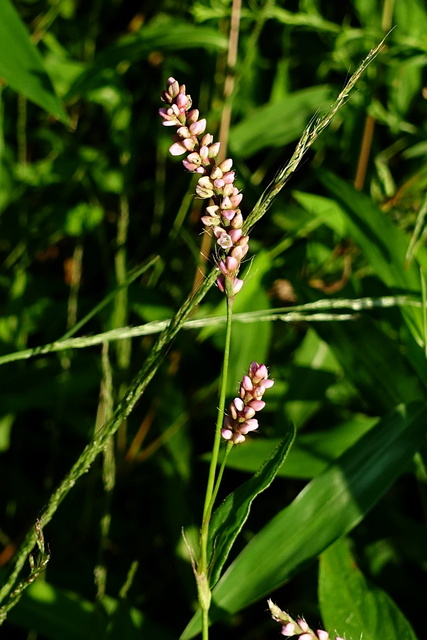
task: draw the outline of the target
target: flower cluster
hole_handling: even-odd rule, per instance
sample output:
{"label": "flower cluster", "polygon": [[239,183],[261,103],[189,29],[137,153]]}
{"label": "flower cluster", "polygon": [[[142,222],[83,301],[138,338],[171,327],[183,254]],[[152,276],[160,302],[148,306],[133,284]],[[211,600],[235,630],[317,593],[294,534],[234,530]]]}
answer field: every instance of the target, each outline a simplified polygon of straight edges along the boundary
{"label": "flower cluster", "polygon": [[260,365],[256,362],[252,362],[248,370],[248,374],[243,377],[239,390],[239,397],[234,398],[229,407],[229,415],[225,417],[223,427],[221,432],[223,438],[237,444],[245,441],[245,436],[250,432],[258,429],[258,421],[254,417],[255,413],[263,409],[266,403],[262,399],[265,390],[273,386],[274,381],[268,378],[268,371],[266,365]]}
{"label": "flower cluster", "polygon": [[189,171],[200,175],[195,189],[199,198],[211,200],[212,204],[206,208],[202,221],[205,226],[212,229],[218,245],[224,252],[224,258],[217,264],[221,274],[217,280],[218,287],[232,296],[242,288],[244,282],[237,277],[241,262],[248,250],[248,236],[242,235],[243,217],[239,207],[243,196],[235,185],[235,173],[232,169],[233,159],[227,159],[217,164],[216,159],[220,149],[220,142],[214,142],[212,134],[206,133],[206,119],[199,119],[199,111],[192,107],[191,96],[187,95],[185,85],[181,85],[173,78],[168,78],[166,89],[161,95],[161,100],[168,105],[160,109],[159,113],[163,120],[163,125],[176,127],[175,143],[169,149],[172,156],[187,154],[182,164]]}
{"label": "flower cluster", "polygon": [[[330,635],[325,630],[319,629],[315,632],[311,629],[303,618],[299,618],[295,621],[287,613],[283,611],[269,599],[268,604],[273,620],[282,624],[281,634],[287,638],[296,637],[300,640],[330,640]],[[338,636],[335,636],[335,640],[345,640]]]}

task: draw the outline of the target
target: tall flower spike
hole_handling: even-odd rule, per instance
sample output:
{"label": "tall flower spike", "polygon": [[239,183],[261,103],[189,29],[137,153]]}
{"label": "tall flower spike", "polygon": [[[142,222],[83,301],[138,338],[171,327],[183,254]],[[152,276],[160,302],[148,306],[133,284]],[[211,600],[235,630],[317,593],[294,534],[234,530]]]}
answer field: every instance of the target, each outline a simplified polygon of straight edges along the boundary
{"label": "tall flower spike", "polygon": [[242,231],[243,217],[239,207],[243,196],[235,184],[235,173],[232,169],[233,163],[232,159],[227,159],[217,164],[216,160],[221,144],[214,141],[213,135],[206,133],[206,119],[200,119],[198,109],[193,109],[190,95],[186,94],[186,87],[172,77],[167,80],[166,90],[161,93],[161,100],[167,105],[158,111],[165,127],[176,127],[175,141],[168,150],[172,156],[186,155],[182,163],[187,171],[201,175],[196,186],[196,193],[199,198],[211,200],[213,204],[206,208],[206,215],[201,218],[206,229],[211,228],[223,256],[218,265],[221,274],[217,280],[217,286],[231,298],[243,287],[243,281],[237,277],[241,263],[248,250],[248,236],[244,236]]}
{"label": "tall flower spike", "polygon": [[[319,629],[314,632],[303,618],[298,618],[296,621],[292,619],[290,615],[282,610],[270,600],[268,600],[268,604],[273,620],[282,624],[281,635],[282,635],[288,638],[299,638],[299,640],[332,640],[329,634],[325,630]],[[345,640],[339,636],[335,636],[335,640]]]}
{"label": "tall flower spike", "polygon": [[221,433],[223,438],[235,444],[244,442],[248,433],[258,428],[258,422],[254,417],[256,413],[265,407],[265,403],[261,398],[263,397],[265,390],[273,386],[274,381],[268,378],[268,371],[266,365],[260,365],[256,362],[252,362],[246,375],[242,379],[239,390],[239,397],[234,398],[229,407],[229,415],[225,416],[223,427]]}

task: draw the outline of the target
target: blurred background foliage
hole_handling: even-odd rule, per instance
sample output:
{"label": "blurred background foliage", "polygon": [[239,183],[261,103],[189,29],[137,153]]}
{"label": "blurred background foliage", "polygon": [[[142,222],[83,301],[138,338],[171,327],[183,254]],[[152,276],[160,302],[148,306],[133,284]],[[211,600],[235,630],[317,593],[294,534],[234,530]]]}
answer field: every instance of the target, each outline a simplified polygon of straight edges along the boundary
{"label": "blurred background foliage", "polygon": [[[0,116],[0,355],[57,341],[116,289],[122,287],[78,330],[81,336],[172,317],[208,265],[200,253],[200,203],[192,198],[194,183],[168,155],[169,133],[158,120],[159,96],[169,75],[184,83],[214,136],[218,134],[224,107],[231,109],[228,152],[233,157],[247,213],[290,154],[309,119],[330,105],[362,58],[394,26],[381,55],[368,69],[351,98],[315,144],[291,182],[253,232],[245,288],[236,300],[236,313],[283,307],[324,299],[370,297],[410,294],[420,300],[427,256],[423,243],[426,174],[426,114],[427,8],[422,0],[387,1],[264,0],[242,4],[236,69],[226,68],[231,8],[230,0],[92,0],[8,0],[0,10],[5,35],[0,50],[1,101]],[[204,454],[211,448],[223,338],[222,330],[208,328],[181,332],[151,385],[114,442],[115,464],[98,461],[72,491],[44,533],[52,556],[43,580],[36,581],[10,613],[3,632],[11,639],[178,638],[194,611],[196,596],[191,568],[180,530],[185,527],[190,538],[198,530],[207,468]],[[235,326],[229,387],[230,396],[251,360],[266,361],[275,379],[259,434],[231,457],[223,494],[248,478],[292,421],[298,429],[297,441],[279,477],[254,508],[237,551],[314,477],[366,433],[397,404],[424,400],[426,391],[425,322],[420,309],[375,308],[350,321],[257,322]],[[14,553],[57,485],[91,437],[105,410],[100,346],[2,364],[0,371],[1,576],[6,574]],[[426,476],[422,450],[415,460],[401,460],[401,471],[406,471],[352,533],[352,548],[363,573],[391,596],[419,634],[424,628]],[[155,335],[109,342],[114,403],[118,401],[151,348]],[[319,621],[318,565],[313,562],[273,595],[285,609]],[[272,638],[279,634],[260,602],[212,630],[213,637]],[[212,290],[196,313],[201,318],[225,311],[217,290]],[[24,38],[40,56],[25,69]],[[127,279],[153,257],[159,256],[153,267],[129,284]],[[104,469],[115,477],[114,491],[105,491]],[[235,90],[224,98],[224,86],[231,73]],[[135,560],[140,565],[127,585],[128,573]],[[107,515],[111,520],[109,530],[99,528]]]}

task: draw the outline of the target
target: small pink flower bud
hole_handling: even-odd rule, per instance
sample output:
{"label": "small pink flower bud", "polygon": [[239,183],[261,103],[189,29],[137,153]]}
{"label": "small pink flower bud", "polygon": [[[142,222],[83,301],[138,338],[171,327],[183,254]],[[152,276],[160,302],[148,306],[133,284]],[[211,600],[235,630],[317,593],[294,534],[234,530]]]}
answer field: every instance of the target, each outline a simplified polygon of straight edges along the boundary
{"label": "small pink flower bud", "polygon": [[224,173],[224,182],[227,184],[231,184],[234,182],[235,178],[235,172],[227,172],[229,173]]}
{"label": "small pink flower bud", "polygon": [[230,273],[237,270],[239,266],[239,263],[235,257],[231,256],[227,256],[225,263],[229,273]]}
{"label": "small pink flower bud", "polygon": [[251,379],[248,375],[244,375],[241,385],[245,391],[252,391],[253,389],[253,384]]}
{"label": "small pink flower bud", "polygon": [[167,92],[170,97],[173,98],[177,97],[179,93],[179,84],[173,77],[169,77],[167,81]]}
{"label": "small pink flower bud", "polygon": [[220,142],[215,142],[217,143],[210,144],[209,149],[209,156],[210,158],[214,158],[218,155],[220,148]]}
{"label": "small pink flower bud", "polygon": [[177,135],[182,138],[189,138],[191,134],[190,133],[189,129],[185,126],[184,126],[177,128]]}
{"label": "small pink flower bud", "polygon": [[221,179],[223,175],[222,171],[217,167],[214,167],[210,174],[211,181],[212,180],[214,180]]}
{"label": "small pink flower bud", "polygon": [[243,194],[242,193],[238,193],[238,194],[231,196],[230,201],[231,199],[232,206],[235,208],[237,208],[241,202],[243,198]]}
{"label": "small pink flower bud", "polygon": [[216,283],[220,291],[223,293],[225,292],[225,277],[222,275],[217,278]]}
{"label": "small pink flower bud", "polygon": [[258,429],[258,422],[257,420],[252,418],[247,420],[240,425],[238,429],[239,432],[245,435],[248,433]]}
{"label": "small pink flower bud", "polygon": [[231,210],[222,210],[221,214],[222,218],[230,222],[232,221],[236,213],[234,209],[229,209]]}
{"label": "small pink flower bud", "polygon": [[190,124],[195,122],[199,120],[199,110],[197,109],[193,109],[190,111],[188,111],[187,116],[187,123]]}
{"label": "small pink flower bud", "polygon": [[233,295],[234,294],[236,294],[242,289],[244,282],[242,279],[238,279],[237,277],[233,279],[232,288]]}
{"label": "small pink flower bud", "polygon": [[207,146],[203,146],[199,148],[199,154],[203,161],[206,161],[208,158],[209,149]]}
{"label": "small pink flower bud", "polygon": [[195,122],[190,125],[189,129],[192,135],[199,135],[205,131],[206,127],[206,119],[202,119],[200,120]]}
{"label": "small pink flower bud", "polygon": [[324,630],[319,629],[316,633],[319,640],[329,640],[329,634]]}
{"label": "small pink flower bud", "polygon": [[189,104],[188,96],[183,93],[179,93],[176,98],[176,103],[180,111],[184,111],[188,108],[190,103]]}
{"label": "small pink flower bud", "polygon": [[252,419],[256,412],[255,410],[251,405],[247,405],[243,411],[243,417],[247,420]]}
{"label": "small pink flower bud", "polygon": [[187,150],[181,142],[175,142],[169,149],[169,153],[173,156],[177,156],[181,155],[187,151]]}
{"label": "small pink flower bud", "polygon": [[204,176],[198,180],[196,187],[196,191],[197,195],[203,199],[211,198],[214,194],[213,185],[208,176]]}
{"label": "small pink flower bud", "polygon": [[308,633],[304,633],[298,636],[299,640],[313,640],[313,638],[312,634]]}
{"label": "small pink flower bud", "polygon": [[232,229],[229,231],[229,235],[232,240],[233,245],[241,238],[242,234],[242,230],[240,229]]}
{"label": "small pink flower bud", "polygon": [[226,197],[223,198],[220,205],[221,209],[232,209],[233,207],[230,198],[226,196]]}
{"label": "small pink flower bud", "polygon": [[219,167],[224,173],[230,171],[230,170],[233,165],[233,160],[231,159],[227,159],[223,161],[218,165]]}
{"label": "small pink flower bud", "polygon": [[265,406],[266,404],[264,401],[260,400],[253,400],[247,405],[253,408],[255,412],[261,411]]}
{"label": "small pink flower bud", "polygon": [[229,197],[231,197],[234,193],[234,189],[232,185],[230,184],[225,184],[223,188],[223,192],[224,196]]}
{"label": "small pink flower bud", "polygon": [[224,428],[221,430],[221,434],[224,439],[229,440],[233,437],[233,431],[229,429]]}
{"label": "small pink flower bud", "polygon": [[220,219],[216,217],[212,216],[203,216],[201,219],[204,225],[209,227],[218,225],[220,223]]}
{"label": "small pink flower bud", "polygon": [[[309,627],[307,622],[302,618],[297,618],[297,623],[300,628],[305,632],[307,632],[309,631]],[[258,363],[254,362],[250,365],[257,365],[258,367]],[[264,366],[266,365],[262,365],[260,366]],[[311,639],[306,639],[309,640]]]}
{"label": "small pink flower bud", "polygon": [[[218,192],[224,185],[224,181],[222,178],[218,178],[214,180],[214,185]],[[212,177],[212,172],[211,175]]]}
{"label": "small pink flower bud", "polygon": [[220,213],[220,208],[216,205],[211,205],[207,207],[206,208],[206,213],[210,216],[214,216],[219,217]]}
{"label": "small pink flower bud", "polygon": [[189,151],[193,151],[196,146],[197,142],[197,138],[196,140],[192,135],[190,138],[186,138],[182,140],[182,144],[188,152]]}
{"label": "small pink flower bud", "polygon": [[213,137],[212,135],[208,133],[203,136],[200,141],[200,146],[205,146],[209,147],[209,145],[211,145],[213,141]]}
{"label": "small pink flower bud", "polygon": [[201,163],[202,160],[199,154],[200,153],[194,152],[188,155],[186,159],[189,163],[199,166]]}
{"label": "small pink flower bud", "polygon": [[243,222],[243,217],[240,211],[238,211],[233,218],[232,224],[231,226],[236,229],[238,229],[242,228]]}
{"label": "small pink flower bud", "polygon": [[288,637],[291,637],[295,635],[295,624],[294,624],[290,622],[282,626],[281,635]]}
{"label": "small pink flower bud", "polygon": [[245,441],[245,436],[239,433],[235,433],[233,437],[233,443],[235,444],[239,444]]}

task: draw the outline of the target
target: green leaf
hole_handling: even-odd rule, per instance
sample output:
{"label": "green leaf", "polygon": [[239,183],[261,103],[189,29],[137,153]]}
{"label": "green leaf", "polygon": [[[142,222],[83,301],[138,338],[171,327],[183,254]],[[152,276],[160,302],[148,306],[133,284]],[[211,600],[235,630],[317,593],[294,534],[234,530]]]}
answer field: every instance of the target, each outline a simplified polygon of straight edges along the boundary
{"label": "green leaf", "polygon": [[218,580],[222,569],[226,561],[230,551],[236,539],[248,517],[253,500],[262,492],[269,487],[284,461],[295,437],[295,428],[291,426],[287,435],[271,453],[262,466],[255,475],[227,497],[213,515],[209,532],[209,557],[212,558],[210,566],[210,583],[213,587]]}
{"label": "green leaf", "polygon": [[331,92],[329,88],[324,86],[316,86],[289,94],[283,101],[272,104],[265,105],[255,110],[245,119],[230,130],[230,147],[233,153],[245,158],[250,156],[266,147],[279,147],[295,140],[300,136],[308,121],[314,112],[330,103],[331,97]]}
{"label": "green leaf", "polygon": [[324,625],[331,635],[337,633],[348,639],[378,640],[378,638],[387,638],[387,640],[417,640],[415,634],[406,618],[386,592],[369,583],[358,568],[356,563],[349,549],[348,541],[343,539],[338,541],[322,554],[320,560],[319,587],[319,599]]}
{"label": "green leaf", "polygon": [[28,31],[20,19],[18,14],[9,0],[3,0],[0,4],[0,75],[13,89],[38,105],[64,123],[68,124],[68,118],[62,104],[56,95],[49,77],[44,67],[42,58],[38,50],[31,41]]}
{"label": "green leaf", "polygon": [[[386,416],[341,457],[337,462],[308,484],[305,488],[289,506],[281,510],[248,544],[231,565],[213,590],[212,620],[216,620],[226,613],[234,613],[269,594],[281,586],[333,543],[357,525],[403,471],[425,438],[425,426],[427,418],[427,405],[414,404],[408,407],[402,405]],[[192,638],[200,631],[200,616],[196,615],[182,634],[181,640]]]}

